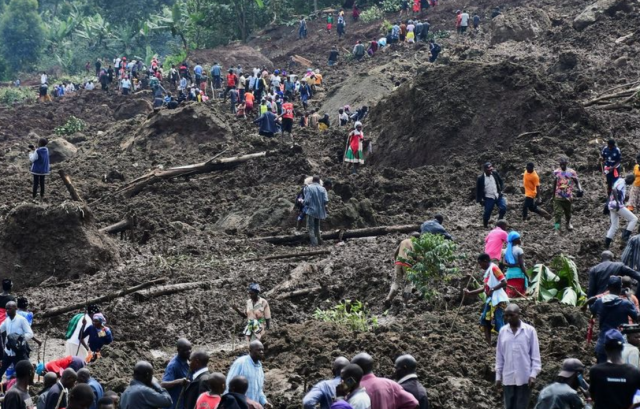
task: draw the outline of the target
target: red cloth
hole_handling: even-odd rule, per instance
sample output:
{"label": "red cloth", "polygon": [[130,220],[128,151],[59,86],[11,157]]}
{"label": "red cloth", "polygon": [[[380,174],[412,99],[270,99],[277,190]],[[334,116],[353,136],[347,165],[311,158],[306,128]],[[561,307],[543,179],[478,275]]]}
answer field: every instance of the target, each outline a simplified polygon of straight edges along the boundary
{"label": "red cloth", "polygon": [[[508,287],[506,289],[507,294],[509,298],[519,298],[526,294],[525,282],[525,278],[514,278],[507,280]],[[513,287],[516,289],[511,288],[509,287]]]}
{"label": "red cloth", "polygon": [[53,372],[58,374],[61,376],[63,371],[69,367],[72,361],[72,356],[68,356],[57,360],[51,361],[45,364],[45,368],[47,372]]}
{"label": "red cloth", "polygon": [[227,75],[227,85],[231,87],[236,85],[236,75],[231,73]]}
{"label": "red cloth", "polygon": [[413,12],[420,12],[420,0],[414,0],[413,5]]}
{"label": "red cloth", "polygon": [[293,119],[294,117],[294,108],[292,103],[288,102],[282,105],[283,113],[282,117],[288,119]]}
{"label": "red cloth", "polygon": [[353,131],[350,135],[349,145],[351,149],[354,156],[357,156],[357,152],[359,151],[359,144],[361,139],[363,139],[363,133],[357,134]]}

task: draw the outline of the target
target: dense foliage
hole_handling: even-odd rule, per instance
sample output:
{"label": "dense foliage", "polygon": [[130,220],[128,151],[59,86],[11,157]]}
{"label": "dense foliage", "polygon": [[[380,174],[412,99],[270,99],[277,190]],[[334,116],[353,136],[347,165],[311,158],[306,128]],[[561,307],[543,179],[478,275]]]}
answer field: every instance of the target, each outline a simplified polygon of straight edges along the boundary
{"label": "dense foliage", "polygon": [[[39,0],[4,0],[0,0],[0,78],[11,81],[23,73],[32,74],[37,71],[46,71],[52,74],[93,74],[95,61],[100,58],[106,66],[117,56],[127,56],[129,60],[141,59],[148,64],[154,55],[163,59],[172,55],[174,63],[185,56],[191,49],[211,48],[237,40],[246,41],[254,34],[263,29],[278,24],[295,24],[301,16],[310,16],[325,9],[351,8],[355,0],[319,0],[309,1],[287,0],[128,0]],[[393,9],[400,4],[400,0],[371,0],[357,2],[362,7],[379,2],[382,11]]]}
{"label": "dense foliage", "polygon": [[326,322],[331,322],[346,326],[354,331],[365,332],[375,329],[378,325],[378,318],[372,315],[362,302],[358,301],[345,300],[332,308],[325,310],[317,309],[314,314],[315,319]]}
{"label": "dense foliage", "polygon": [[575,306],[583,304],[586,300],[586,295],[581,288],[577,268],[575,262],[571,259],[563,255],[559,255],[552,260],[550,268],[542,264],[537,264],[527,273],[532,279],[526,295],[532,296],[537,301],[545,301],[558,300],[562,303]]}

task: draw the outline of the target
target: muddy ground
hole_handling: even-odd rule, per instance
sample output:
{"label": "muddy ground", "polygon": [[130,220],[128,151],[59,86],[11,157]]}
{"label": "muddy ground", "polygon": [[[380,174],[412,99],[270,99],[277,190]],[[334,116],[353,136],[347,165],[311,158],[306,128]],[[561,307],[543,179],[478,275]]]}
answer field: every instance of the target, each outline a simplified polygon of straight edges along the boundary
{"label": "muddy ground", "polygon": [[[339,104],[374,106],[371,116],[365,122],[365,136],[373,142],[373,152],[356,176],[341,162],[347,131],[333,127],[325,133],[296,129],[296,145],[261,138],[249,122],[238,121],[218,102],[152,113],[147,92],[125,97],[93,91],[48,104],[27,104],[0,108],[0,174],[3,200],[0,204],[0,238],[3,242],[2,276],[17,277],[18,292],[29,296],[36,318],[35,331],[49,336],[48,359],[59,353],[65,327],[73,312],[44,320],[40,314],[48,309],[98,296],[157,278],[166,278],[172,283],[211,281],[213,287],[140,301],[129,296],[101,304],[117,340],[94,367],[96,377],[120,392],[125,388],[136,359],[152,359],[159,373],[170,358],[176,338],[184,336],[212,354],[211,368],[224,371],[245,346],[239,335],[244,322],[228,305],[243,305],[247,284],[256,281],[268,292],[274,315],[274,330],[266,335],[267,394],[280,408],[297,407],[306,387],[329,375],[331,359],[366,349],[378,360],[377,374],[391,376],[393,359],[401,353],[412,352],[420,362],[420,375],[435,408],[498,408],[501,397],[492,389],[494,352],[484,345],[477,325],[481,304],[473,300],[459,310],[461,289],[468,280],[455,277],[438,287],[439,297],[430,301],[414,299],[406,306],[398,299],[387,312],[382,306],[393,270],[392,254],[402,235],[325,243],[331,254],[314,258],[248,262],[243,259],[306,250],[306,245],[275,246],[250,238],[299,232],[291,206],[305,176],[319,174],[335,182],[324,230],[419,223],[440,212],[466,259],[459,261],[460,272],[481,275],[473,260],[482,249],[485,230],[472,192],[482,163],[491,159],[505,179],[510,222],[523,236],[526,264],[547,263],[559,252],[574,257],[586,288],[586,270],[597,261],[609,221],[601,214],[604,190],[597,159],[603,140],[615,135],[623,152],[623,166],[629,171],[640,146],[637,140],[638,119],[636,109],[605,111],[582,106],[587,99],[636,79],[638,42],[632,34],[640,19],[636,7],[623,1],[606,1],[596,22],[577,31],[572,22],[589,3],[581,1],[525,3],[481,0],[468,9],[482,16],[481,30],[460,38],[454,34],[440,40],[444,50],[437,65],[429,64],[426,46],[396,46],[360,63],[345,61],[329,69],[324,62],[334,38],[324,31],[322,22],[309,22],[309,39],[298,42],[295,27],[282,27],[267,31],[249,43],[256,55],[250,59],[243,47],[236,57],[243,66],[266,60],[285,68],[292,54],[310,58],[325,76],[325,87],[310,103],[333,116]],[[585,188],[585,196],[575,203],[574,232],[552,236],[552,225],[538,217],[521,222],[521,176],[526,162],[534,160],[542,181],[544,206],[550,211],[552,173],[559,155],[568,155]],[[563,358],[573,356],[594,364],[590,348],[585,348],[586,316],[574,307],[523,301],[525,319],[538,328],[544,364],[538,388],[553,379]],[[45,204],[31,204],[27,147],[38,136],[49,136],[72,115],[87,122],[84,131],[65,137],[65,161],[54,163]],[[227,170],[161,181],[126,199],[118,192],[125,184],[151,171],[198,163],[220,154],[227,157],[265,151],[271,154]],[[312,319],[316,308],[329,308],[344,299],[362,300],[380,320],[380,327],[369,333],[357,333]],[[465,6],[461,1],[451,0],[426,13],[433,30],[452,30],[455,10]],[[106,237],[97,230],[122,220],[128,213],[137,215],[137,229],[128,238]],[[378,37],[380,24],[350,24],[341,46],[351,49],[356,40]],[[57,172],[64,168],[90,210],[90,218],[70,197]],[[283,288],[294,290],[327,285],[327,290],[298,298],[277,299]],[[193,58],[229,58],[229,47],[200,53]],[[490,22],[491,9],[502,5],[503,16]],[[619,238],[613,248],[620,255]]]}

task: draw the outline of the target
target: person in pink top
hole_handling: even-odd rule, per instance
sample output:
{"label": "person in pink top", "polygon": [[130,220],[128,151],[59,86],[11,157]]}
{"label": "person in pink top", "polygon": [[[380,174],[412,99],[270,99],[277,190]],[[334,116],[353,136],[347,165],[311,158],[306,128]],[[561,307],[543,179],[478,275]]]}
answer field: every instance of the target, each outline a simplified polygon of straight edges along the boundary
{"label": "person in pink top", "polygon": [[502,250],[504,245],[507,241],[508,235],[506,231],[508,226],[505,220],[500,220],[496,223],[496,227],[486,236],[485,241],[485,251],[490,257],[492,262],[493,262],[497,265],[502,257]]}
{"label": "person in pink top", "polygon": [[373,373],[374,360],[368,353],[360,353],[351,360],[351,364],[356,364],[362,368],[364,376],[360,382],[360,386],[364,387],[371,400],[371,409],[416,409],[419,403],[414,396],[404,390],[401,385],[389,379],[376,377]]}

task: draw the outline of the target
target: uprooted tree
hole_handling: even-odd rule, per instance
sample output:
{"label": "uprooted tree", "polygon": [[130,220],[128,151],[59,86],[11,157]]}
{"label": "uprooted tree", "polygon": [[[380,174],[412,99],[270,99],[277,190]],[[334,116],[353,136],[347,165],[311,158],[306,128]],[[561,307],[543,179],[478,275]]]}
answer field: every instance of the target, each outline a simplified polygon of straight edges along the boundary
{"label": "uprooted tree", "polygon": [[574,261],[567,256],[561,254],[555,257],[550,264],[550,268],[542,264],[538,264],[528,271],[529,277],[532,277],[529,287],[527,291],[527,295],[531,296],[537,301],[548,302],[552,300],[559,300],[561,303],[576,306],[586,303],[586,295],[580,285],[577,267]]}

